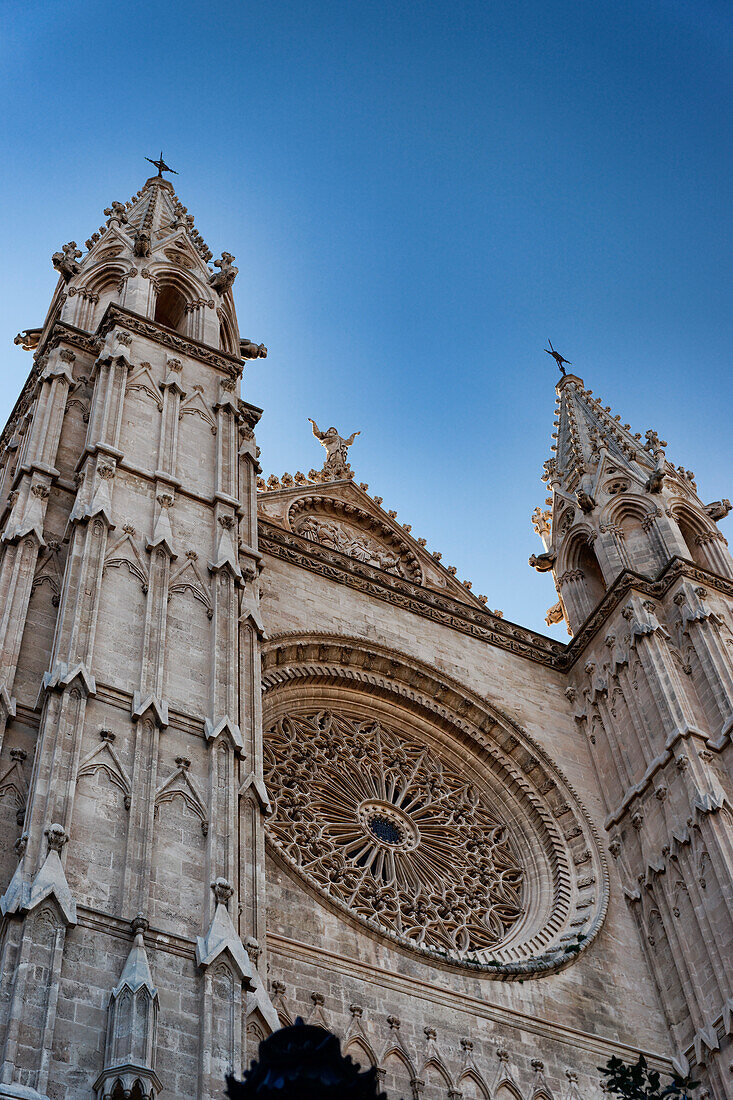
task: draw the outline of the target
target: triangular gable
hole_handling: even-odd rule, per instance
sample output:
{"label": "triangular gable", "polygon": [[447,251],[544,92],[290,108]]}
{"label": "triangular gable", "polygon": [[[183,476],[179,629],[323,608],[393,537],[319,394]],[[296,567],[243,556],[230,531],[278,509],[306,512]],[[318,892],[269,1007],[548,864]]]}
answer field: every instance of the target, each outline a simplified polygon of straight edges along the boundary
{"label": "triangular gable", "polygon": [[324,1006],[325,1000],[323,993],[317,992],[311,992],[311,1000],[313,1003],[313,1007],[306,1021],[309,1025],[313,1025],[322,1027],[328,1030],[332,1029]]}
{"label": "triangular gable", "polygon": [[182,797],[184,802],[201,820],[202,831],[205,836],[208,831],[208,816],[205,803],[188,772],[189,762],[180,756],[176,762],[178,767],[157,789],[155,799],[155,806],[156,810],[161,803],[173,801],[175,797]]}
{"label": "triangular gable", "polygon": [[18,814],[24,811],[27,801],[28,787],[23,768],[23,763],[26,758],[26,752],[21,749],[12,749],[10,753],[11,761],[10,765],[0,777],[0,799],[9,793],[15,802]]}
{"label": "triangular gable", "polygon": [[171,577],[169,588],[169,594],[188,592],[206,607],[210,619],[213,614],[213,605],[208,584],[205,581],[197,564],[197,552],[188,550],[186,554],[186,560],[179,570]]}
{"label": "triangular gable", "polygon": [[[410,526],[397,523],[396,516],[381,508],[381,497],[372,498],[363,487],[351,480],[345,480],[316,484],[303,479],[299,484],[267,489],[258,493],[258,514],[265,519],[297,534],[299,528],[306,528],[308,515],[324,515],[324,523],[343,524],[346,530],[363,536],[365,554],[361,554],[359,547],[348,546],[348,539],[342,543],[343,550],[326,540],[322,545],[389,572],[397,573],[397,567],[390,566],[389,557],[400,559],[399,573],[409,580],[435,590],[446,593],[468,604],[483,607],[485,602],[473,594],[469,586],[456,579],[453,571],[440,563],[441,554],[431,554],[425,547],[426,540],[413,537]],[[370,561],[366,557],[370,542],[381,543],[386,552],[383,565],[376,564],[378,555]],[[309,540],[318,544],[318,537]]]}
{"label": "triangular gable", "polygon": [[512,1092],[516,1095],[517,1100],[521,1100],[521,1092],[509,1066],[509,1054],[507,1050],[501,1048],[497,1050],[497,1057],[499,1062],[499,1066],[494,1083],[494,1093],[502,1086],[508,1091]]}
{"label": "triangular gable", "polygon": [[210,927],[204,937],[197,937],[196,950],[196,958],[199,966],[206,969],[222,954],[226,954],[235,968],[240,978],[248,987],[252,989],[252,965],[237,933],[225,904],[218,902]]}
{"label": "triangular gable", "polygon": [[[121,223],[116,218],[117,224],[108,225],[99,238],[92,246],[84,259],[84,267],[85,273],[93,269],[97,263],[107,262],[130,250],[131,238],[126,231],[127,222]],[[114,221],[111,216],[108,221]],[[129,213],[125,210],[125,217]]]}
{"label": "triangular gable", "polygon": [[276,980],[272,982],[272,1003],[278,1016],[281,1026],[291,1026],[294,1022],[295,1017],[287,1003],[285,997],[287,987],[282,981]]}
{"label": "triangular gable", "polygon": [[103,769],[109,780],[123,793],[125,808],[129,809],[131,802],[131,782],[113,746],[114,736],[109,730],[101,730],[102,742],[82,759],[77,774],[77,781],[84,776],[90,776]]}
{"label": "triangular gable", "polygon": [[203,258],[192,245],[185,231],[176,224],[175,214],[172,221],[168,226],[162,226],[152,243],[152,250],[156,257],[173,263],[187,271],[198,276],[208,283],[211,273]]}
{"label": "triangular gable", "polygon": [[203,387],[199,384],[195,384],[192,388],[192,392],[181,404],[179,411],[179,420],[186,415],[199,415],[209,426],[212,434],[216,436],[217,426],[210,409],[203,396]]}
{"label": "triangular gable", "polygon": [[452,1077],[438,1048],[436,1030],[431,1027],[425,1027],[424,1030],[427,1040],[425,1055],[421,1066],[419,1075],[421,1079],[425,1080],[427,1071],[432,1069],[441,1079],[448,1090],[453,1088]]}
{"label": "triangular gable", "polygon": [[63,572],[59,563],[60,545],[56,540],[49,540],[46,546],[42,547],[39,553],[38,564],[32,583],[32,591],[45,583],[51,588],[55,601],[60,597]]}
{"label": "triangular gable", "polygon": [[163,403],[160,390],[151,373],[151,364],[143,361],[137,371],[135,371],[129,379],[126,388],[126,392],[133,391],[141,391],[155,403],[160,411],[162,409]]}
{"label": "triangular gable", "polygon": [[104,568],[119,568],[126,565],[131,574],[137,577],[143,587],[147,586],[149,579],[148,569],[134,541],[134,528],[126,524],[123,528],[123,534],[110,547],[105,555]]}
{"label": "triangular gable", "polygon": [[378,1063],[383,1067],[389,1055],[394,1055],[403,1062],[413,1080],[417,1078],[416,1070],[412,1059],[405,1045],[400,1032],[401,1020],[397,1017],[391,1015],[386,1019],[390,1029],[390,1033],[384,1046]]}

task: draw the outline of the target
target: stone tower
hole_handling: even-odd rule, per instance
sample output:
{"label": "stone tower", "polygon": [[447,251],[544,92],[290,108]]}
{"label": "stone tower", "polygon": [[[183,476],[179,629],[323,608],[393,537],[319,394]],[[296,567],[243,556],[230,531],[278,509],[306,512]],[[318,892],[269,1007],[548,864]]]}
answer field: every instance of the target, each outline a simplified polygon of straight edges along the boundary
{"label": "stone tower", "polygon": [[374,1064],[391,1100],[602,1100],[598,1066],[612,1055],[633,1062],[641,1051],[661,1071],[690,1066],[714,1100],[731,1097],[731,731],[733,708],[733,564],[716,522],[730,509],[727,500],[703,507],[690,472],[670,466],[658,435],[634,436],[571,375],[560,381],[556,455],[546,466],[551,508],[533,517],[546,546],[532,564],[555,575],[559,598],[549,620],[566,619],[573,638],[566,645],[504,619],[353,475],[349,451],[358,436],[311,427],[327,455],[322,469],[261,478],[254,433],[261,412],[239,396],[243,366],[266,349],[240,337],[231,290],[238,271],[229,252],[216,262],[167,180],[159,172],[127,203],[114,202],[83,252],[71,241],[52,257],[60,277],[45,324],[18,337],[34,362],[0,443],[0,1100],[215,1100],[227,1071],[240,1075],[261,1037],[298,1016],[332,1027],[357,1062]]}
{"label": "stone tower", "polygon": [[692,471],[672,465],[665,457],[666,442],[653,430],[636,436],[572,374],[559,381],[554,456],[544,466],[551,510],[535,512],[535,525],[545,544],[545,553],[530,560],[539,570],[552,569],[563,612],[579,649],[566,691],[588,744],[603,796],[610,850],[620,869],[624,892],[635,918],[681,1060],[707,1066],[716,1097],[731,1095],[731,1033],[733,1029],[733,752],[730,741],[733,730],[733,560],[717,523],[732,509],[728,499],[702,505]]}
{"label": "stone tower", "polygon": [[[69,1096],[88,1074],[80,1039],[84,1027],[104,1031],[103,1054],[93,1085],[96,1097],[156,1096],[167,1056],[171,1074],[166,1086],[184,1096],[193,1078],[202,1097],[218,1093],[225,1070],[242,1068],[242,1025],[252,1010],[276,1020],[257,974],[262,919],[261,818],[266,801],[261,779],[256,451],[253,430],[261,412],[237,396],[244,359],[265,355],[265,349],[240,340],[231,290],[237,271],[228,252],[209,270],[210,252],[167,179],[153,176],[129,203],[113,203],[83,258],[73,241],[53,257],[61,276],[43,329],[24,336],[36,350],[34,366],[15,410],[2,473],[0,733],[12,728],[11,766],[1,783],[13,786],[22,833],[16,844],[18,862],[3,896],[1,1095],[45,1095],[59,1043],[69,1049]],[[153,986],[147,954],[160,946],[149,927],[164,929],[169,950],[183,937],[195,943],[200,980],[174,995],[192,999],[178,1017],[178,1033],[166,1039],[157,1017],[166,992]],[[75,1018],[73,1000],[103,969],[109,990]],[[4,867],[13,854],[4,837]]]}

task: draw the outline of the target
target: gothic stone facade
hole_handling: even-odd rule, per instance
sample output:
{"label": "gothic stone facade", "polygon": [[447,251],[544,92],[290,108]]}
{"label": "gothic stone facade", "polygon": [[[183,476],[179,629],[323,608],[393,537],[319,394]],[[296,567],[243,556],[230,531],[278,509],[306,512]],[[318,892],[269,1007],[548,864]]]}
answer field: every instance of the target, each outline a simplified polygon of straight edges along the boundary
{"label": "gothic stone facade", "polygon": [[733,563],[717,525],[729,503],[701,504],[692,473],[672,466],[656,433],[636,437],[572,375],[559,382],[554,457],[546,464],[547,506],[533,516],[545,548],[531,563],[554,574],[559,600],[548,616],[573,632],[567,646],[503,620],[352,478],[346,439],[313,426],[328,455],[322,470],[261,480],[254,431],[261,413],[240,396],[243,362],[267,352],[239,335],[231,290],[238,270],[227,252],[216,262],[169,183],[156,176],[128,203],[113,202],[83,254],[72,241],[53,257],[60,279],[44,326],[19,336],[34,364],[0,442],[0,863],[2,924],[0,998],[0,1097],[200,1098],[220,1097],[225,1072],[241,1073],[263,1035],[298,1016],[333,1027],[359,1062],[376,1064],[390,1100],[590,1100],[602,1096],[597,1067],[612,1055],[692,1070],[703,1082],[699,1097],[731,1098],[733,844],[731,826],[733,663]]}

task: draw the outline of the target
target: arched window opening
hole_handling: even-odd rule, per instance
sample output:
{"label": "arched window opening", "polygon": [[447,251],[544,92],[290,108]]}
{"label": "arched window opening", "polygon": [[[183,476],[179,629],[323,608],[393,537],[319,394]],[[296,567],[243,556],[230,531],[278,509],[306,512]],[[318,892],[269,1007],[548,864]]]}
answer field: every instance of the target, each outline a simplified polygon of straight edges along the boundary
{"label": "arched window opening", "polygon": [[89,321],[88,325],[80,325],[80,327],[87,327],[91,330],[99,324],[108,306],[114,301],[119,301],[119,292],[121,275],[119,271],[112,271],[105,274],[94,286],[94,295],[90,298]]}
{"label": "arched window opening", "polygon": [[590,542],[584,542],[578,548],[578,568],[582,572],[590,609],[594,608],[605,594],[606,587],[602,572],[595,553]]}
{"label": "arched window opening", "polygon": [[697,541],[697,534],[684,515],[679,514],[676,516],[680,532],[687,548],[689,558],[696,564],[707,569],[707,562],[703,553],[700,545]]}
{"label": "arched window opening", "polygon": [[655,575],[668,558],[653,519],[653,514],[634,507],[621,513],[617,521],[622,532],[627,565],[636,571],[651,576]]}
{"label": "arched window opening", "polygon": [[186,300],[183,294],[172,284],[164,284],[157,295],[154,321],[182,334],[185,332]]}
{"label": "arched window opening", "polygon": [[220,349],[225,352],[232,355],[239,355],[238,339],[235,335],[234,328],[230,320],[222,310],[218,310],[218,314],[220,325]]}

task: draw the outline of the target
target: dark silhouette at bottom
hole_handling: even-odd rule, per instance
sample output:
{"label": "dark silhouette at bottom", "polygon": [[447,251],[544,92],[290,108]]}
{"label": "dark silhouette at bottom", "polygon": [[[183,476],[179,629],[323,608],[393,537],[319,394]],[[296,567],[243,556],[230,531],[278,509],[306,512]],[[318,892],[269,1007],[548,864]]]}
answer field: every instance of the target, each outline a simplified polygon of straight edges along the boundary
{"label": "dark silhouette at bottom", "polygon": [[375,1066],[362,1072],[349,1056],[341,1054],[339,1039],[325,1028],[305,1024],[299,1017],[293,1026],[282,1028],[260,1042],[257,1058],[245,1072],[242,1082],[230,1075],[227,1079],[227,1094],[230,1100],[249,1100],[256,1097],[260,1100],[345,1100],[386,1100],[386,1093],[378,1092],[377,1071]]}

